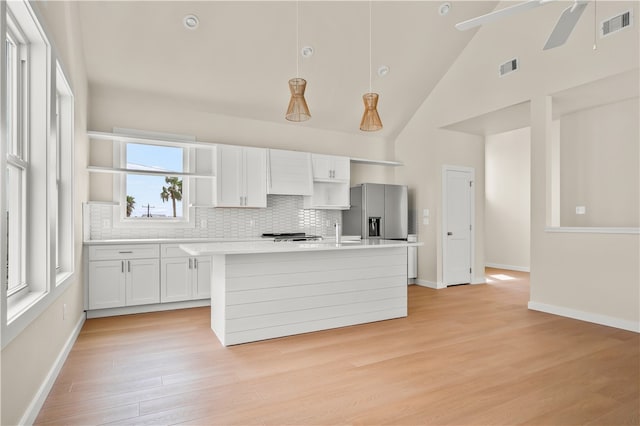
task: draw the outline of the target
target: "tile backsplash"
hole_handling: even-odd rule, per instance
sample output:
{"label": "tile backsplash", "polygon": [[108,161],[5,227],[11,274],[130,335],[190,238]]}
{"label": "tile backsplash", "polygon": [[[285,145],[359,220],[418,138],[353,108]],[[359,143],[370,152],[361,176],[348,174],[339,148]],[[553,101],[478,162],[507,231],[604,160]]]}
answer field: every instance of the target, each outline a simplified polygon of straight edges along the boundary
{"label": "tile backsplash", "polygon": [[[303,196],[268,195],[267,200],[267,208],[252,209],[246,208],[215,208],[195,207],[195,228],[182,228],[166,226],[148,227],[112,227],[114,207],[110,205],[92,204],[88,206],[89,217],[84,218],[89,221],[88,227],[91,240],[159,238],[253,238],[267,232],[304,232],[308,234],[330,236],[334,233],[333,223],[341,221],[342,215],[340,210],[319,210],[303,209]],[[206,227],[200,226],[206,222]]]}

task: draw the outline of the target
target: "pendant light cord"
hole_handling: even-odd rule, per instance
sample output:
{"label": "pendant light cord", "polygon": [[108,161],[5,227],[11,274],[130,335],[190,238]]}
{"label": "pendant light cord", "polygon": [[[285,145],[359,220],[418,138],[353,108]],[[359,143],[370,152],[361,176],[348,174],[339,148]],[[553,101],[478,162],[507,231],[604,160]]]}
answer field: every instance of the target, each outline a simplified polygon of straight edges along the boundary
{"label": "pendant light cord", "polygon": [[296,78],[299,78],[299,60],[298,56],[299,46],[299,0],[296,0]]}
{"label": "pendant light cord", "polygon": [[372,0],[369,0],[369,93],[372,93]]}

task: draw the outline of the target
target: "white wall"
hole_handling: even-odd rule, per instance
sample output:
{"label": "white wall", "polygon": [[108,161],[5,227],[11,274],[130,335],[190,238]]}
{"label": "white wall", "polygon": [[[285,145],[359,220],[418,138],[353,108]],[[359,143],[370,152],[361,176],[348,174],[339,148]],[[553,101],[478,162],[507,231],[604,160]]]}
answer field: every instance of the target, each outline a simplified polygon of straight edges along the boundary
{"label": "white wall", "polygon": [[485,265],[490,266],[525,271],[529,271],[530,249],[530,129],[526,128],[485,136]]}
{"label": "white wall", "polygon": [[[88,189],[86,168],[87,160],[86,124],[87,116],[87,82],[78,29],[77,4],[70,2],[39,2],[33,5],[41,14],[45,28],[64,65],[74,93],[75,101],[75,201],[74,209],[75,219],[75,275],[72,283],[43,313],[32,322],[2,350],[2,408],[0,424],[5,425],[18,424],[34,399],[40,396],[39,393],[58,357],[84,315],[83,306],[83,296],[84,292],[82,260],[82,216],[81,203],[87,199]],[[63,305],[66,305],[66,319],[62,317]]]}
{"label": "white wall", "polygon": [[[560,226],[597,227],[640,227],[640,139],[639,100],[636,98],[579,111],[562,117],[560,121],[560,197],[561,201],[560,218]],[[586,214],[577,216],[575,206],[586,206]]]}
{"label": "white wall", "polygon": [[[531,100],[531,306],[623,327],[640,329],[639,282],[640,237],[636,234],[551,233],[544,230],[550,224],[551,206],[549,147],[552,131],[550,94],[637,68],[640,61],[638,13],[634,13],[632,26],[598,41],[598,49],[593,51],[593,4],[589,5],[566,45],[549,51],[541,50],[551,28],[568,2],[551,2],[541,7],[482,27],[423,104],[396,140],[396,157],[407,165],[396,170],[396,181],[415,186],[416,209],[430,208],[436,214],[429,225],[420,225],[420,240],[427,242],[419,251],[419,280],[434,281],[441,277],[440,216],[440,166],[447,163],[474,166],[478,177],[484,175],[484,145],[481,137],[441,130],[444,126]],[[630,8],[637,8],[637,2],[598,2],[598,19],[607,18]],[[501,79],[497,74],[498,64],[515,57],[520,59],[521,69]],[[478,260],[484,262],[484,237],[476,234]],[[484,203],[483,183],[478,182],[476,198]],[[481,228],[484,224],[483,208],[476,206]],[[531,22],[549,22],[548,26],[532,26]],[[623,170],[628,177],[634,176],[635,170]],[[510,2],[503,2],[498,7],[508,6]]]}

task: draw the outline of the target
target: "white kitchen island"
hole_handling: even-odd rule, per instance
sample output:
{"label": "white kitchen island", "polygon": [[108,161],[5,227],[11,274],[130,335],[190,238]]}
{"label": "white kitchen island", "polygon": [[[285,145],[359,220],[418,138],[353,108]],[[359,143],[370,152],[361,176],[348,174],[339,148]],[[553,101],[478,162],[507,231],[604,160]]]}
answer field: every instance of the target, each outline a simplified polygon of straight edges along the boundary
{"label": "white kitchen island", "polygon": [[331,242],[280,242],[266,241],[215,243],[181,243],[180,247],[192,256],[212,256],[211,327],[224,346],[407,316],[407,248],[423,244],[384,240],[363,240],[339,243]]}

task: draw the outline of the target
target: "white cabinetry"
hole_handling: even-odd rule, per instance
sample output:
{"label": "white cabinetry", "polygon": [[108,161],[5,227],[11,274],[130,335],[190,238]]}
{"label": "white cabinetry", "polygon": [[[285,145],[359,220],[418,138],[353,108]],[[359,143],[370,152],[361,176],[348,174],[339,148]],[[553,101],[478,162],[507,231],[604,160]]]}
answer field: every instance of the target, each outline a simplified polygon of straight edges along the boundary
{"label": "white cabinetry", "polygon": [[313,184],[311,154],[304,152],[268,149],[268,194],[295,195],[312,195],[313,191]]}
{"label": "white cabinetry", "polygon": [[160,298],[162,303],[202,299],[206,299],[210,298],[211,266],[211,258],[208,256],[190,256],[179,248],[179,244],[163,244],[161,247],[161,271]]}
{"label": "white cabinetry", "polygon": [[266,207],[266,150],[261,148],[255,148],[224,145],[219,145],[217,149],[216,162],[217,169],[216,190],[216,207]]}
{"label": "white cabinetry", "polygon": [[89,250],[89,274],[88,309],[99,309],[160,303],[159,284],[159,245],[123,245],[121,246],[92,246]]}
{"label": "white cabinetry", "polygon": [[313,209],[349,209],[350,205],[349,193],[350,175],[350,159],[346,157],[332,156],[328,155],[312,154],[313,172],[313,195],[304,198],[304,208]]}
{"label": "white cabinetry", "polygon": [[315,182],[320,181],[327,181],[331,182],[335,181],[350,182],[350,159],[347,157],[334,156],[328,155],[312,154],[313,172],[313,177]]}

